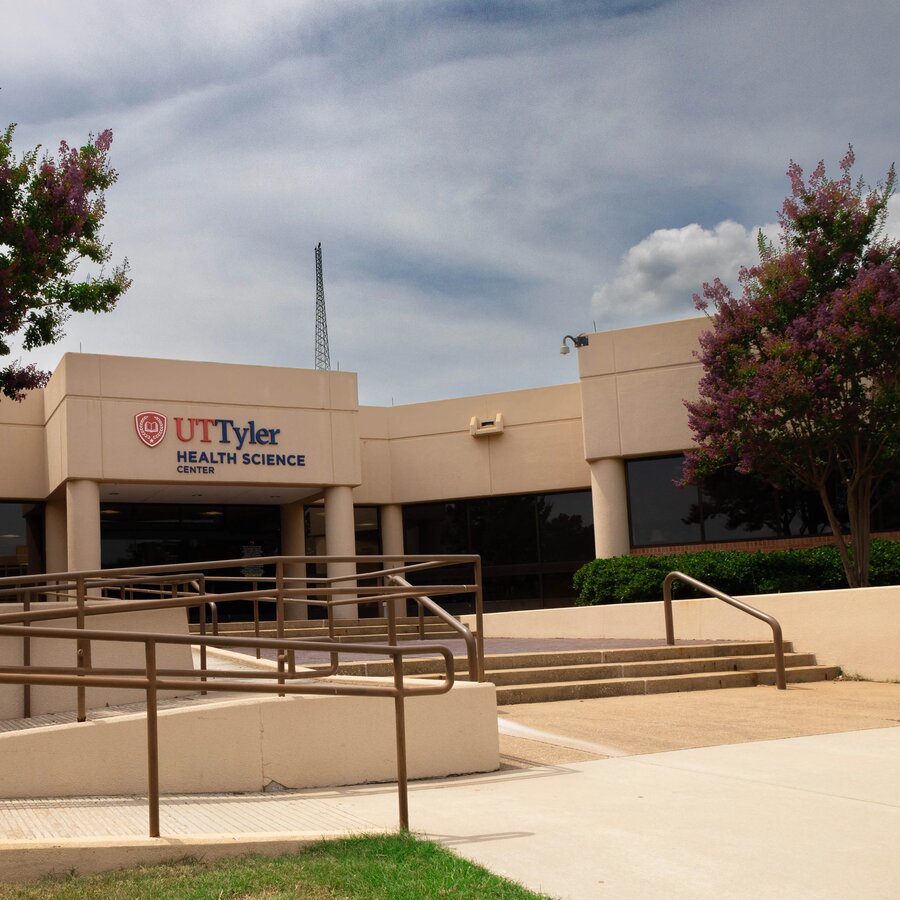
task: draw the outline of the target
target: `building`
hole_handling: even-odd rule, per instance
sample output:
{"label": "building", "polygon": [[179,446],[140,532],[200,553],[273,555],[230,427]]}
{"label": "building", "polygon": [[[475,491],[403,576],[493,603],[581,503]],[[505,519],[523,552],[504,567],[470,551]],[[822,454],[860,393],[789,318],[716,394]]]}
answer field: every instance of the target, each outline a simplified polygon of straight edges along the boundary
{"label": "building", "polygon": [[[682,451],[692,443],[683,402],[695,396],[700,367],[693,355],[705,318],[591,334],[578,352],[579,380],[571,384],[394,407],[359,407],[356,374],[67,353],[45,389],[31,393],[22,403],[0,402],[0,576],[276,554],[330,555],[477,552],[483,556],[487,610],[571,604],[571,574],[589,558],[706,546],[783,547],[828,540],[818,505],[799,492],[773,492],[737,475],[700,487],[677,488]],[[900,499],[895,488],[876,513],[876,529],[900,531]]]}

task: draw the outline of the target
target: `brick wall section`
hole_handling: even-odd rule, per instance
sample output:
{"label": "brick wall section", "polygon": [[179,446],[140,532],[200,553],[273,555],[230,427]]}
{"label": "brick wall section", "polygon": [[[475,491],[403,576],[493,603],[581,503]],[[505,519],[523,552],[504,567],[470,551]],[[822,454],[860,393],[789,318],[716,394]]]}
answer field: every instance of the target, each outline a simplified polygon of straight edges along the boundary
{"label": "brick wall section", "polygon": [[[632,548],[631,555],[641,556],[677,554],[710,550],[735,550],[749,552],[800,549],[830,544],[833,540],[829,534],[824,536],[796,537],[789,538],[700,543],[636,548]],[[873,539],[900,540],[900,531],[873,533]]]}

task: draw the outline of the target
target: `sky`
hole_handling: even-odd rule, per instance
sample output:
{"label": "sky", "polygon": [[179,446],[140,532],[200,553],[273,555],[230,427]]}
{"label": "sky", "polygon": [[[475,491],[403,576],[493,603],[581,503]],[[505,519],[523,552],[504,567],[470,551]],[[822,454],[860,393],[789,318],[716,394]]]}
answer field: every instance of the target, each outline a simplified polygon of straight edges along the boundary
{"label": "sky", "polygon": [[[31,0],[26,4],[6,1],[0,83],[0,123],[17,122],[16,151],[79,142],[108,127],[115,133],[111,156],[120,180],[108,191],[104,238],[113,244],[113,261],[129,258],[133,285],[113,313],[72,317],[59,344],[21,356],[51,370],[64,352],[90,352],[312,368],[315,343],[315,244],[322,248],[332,367],[359,373],[360,403],[390,405],[568,382],[577,379],[575,355],[559,356],[562,336],[696,316],[691,295],[716,276],[734,285],[738,266],[756,262],[756,232],[774,234],[791,158],[809,171],[823,158],[832,173],[851,142],[858,156],[855,172],[875,184],[899,156],[900,6],[895,0],[556,0],[328,0],[182,0]],[[889,228],[900,238],[900,201],[893,199]]]}

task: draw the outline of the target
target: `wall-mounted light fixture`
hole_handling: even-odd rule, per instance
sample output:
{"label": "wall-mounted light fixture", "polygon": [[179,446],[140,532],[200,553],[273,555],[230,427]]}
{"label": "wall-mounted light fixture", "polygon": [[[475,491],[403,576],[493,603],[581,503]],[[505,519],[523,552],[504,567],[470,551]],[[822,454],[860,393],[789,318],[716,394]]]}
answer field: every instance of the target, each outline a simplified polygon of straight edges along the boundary
{"label": "wall-mounted light fixture", "polygon": [[566,341],[571,341],[574,348],[579,348],[588,346],[589,342],[588,336],[582,332],[581,334],[574,336],[568,335],[564,336],[560,352],[561,355],[566,355],[570,353],[570,349],[566,343]]}
{"label": "wall-mounted light fixture", "polygon": [[499,434],[503,432],[504,428],[504,423],[502,414],[498,412],[492,419],[485,419],[473,416],[470,420],[469,426],[470,434],[475,437],[480,437]]}

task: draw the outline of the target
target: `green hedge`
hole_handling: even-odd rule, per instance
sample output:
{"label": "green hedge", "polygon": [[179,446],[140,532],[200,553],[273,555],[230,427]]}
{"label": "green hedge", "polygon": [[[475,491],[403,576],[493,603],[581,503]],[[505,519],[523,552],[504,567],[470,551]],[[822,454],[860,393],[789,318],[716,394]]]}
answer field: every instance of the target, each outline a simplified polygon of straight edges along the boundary
{"label": "green hedge", "polygon": [[[808,549],[766,552],[754,552],[713,550],[673,555],[641,556],[626,556],[590,561],[575,573],[576,605],[593,605],[634,602],[662,599],[662,581],[670,571],[678,570],[731,595],[746,595],[796,591],[837,589],[847,585],[837,550],[832,544]],[[900,584],[900,541],[873,540],[871,550],[870,582],[872,586]],[[684,597],[696,595],[683,583],[675,583],[673,595]]]}

